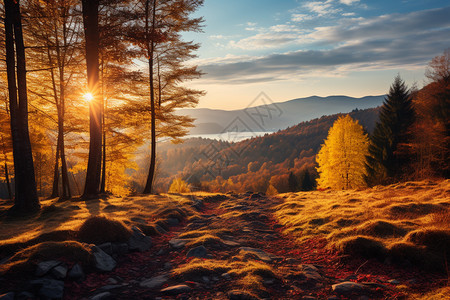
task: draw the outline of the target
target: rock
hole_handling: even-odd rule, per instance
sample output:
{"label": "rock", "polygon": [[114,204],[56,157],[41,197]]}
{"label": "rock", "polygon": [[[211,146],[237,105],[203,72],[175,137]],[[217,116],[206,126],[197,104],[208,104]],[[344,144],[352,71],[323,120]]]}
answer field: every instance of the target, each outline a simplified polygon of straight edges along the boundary
{"label": "rock", "polygon": [[43,279],[39,279],[31,281],[31,285],[37,287],[38,293],[39,296],[43,299],[61,299],[63,298],[64,288],[64,281],[63,281],[44,278]]}
{"label": "rock", "polygon": [[172,248],[177,249],[183,248],[186,244],[188,240],[182,239],[181,239],[174,238],[169,241],[169,244]]}
{"label": "rock", "polygon": [[202,276],[202,280],[205,284],[209,284],[211,280],[210,280],[208,276]]}
{"label": "rock", "polygon": [[127,243],[113,243],[112,246],[112,252],[117,255],[120,256],[121,256],[128,253],[129,251],[129,247]]}
{"label": "rock", "polygon": [[255,193],[251,195],[250,198],[251,199],[259,199],[264,197],[262,195],[258,193]]}
{"label": "rock", "polygon": [[220,275],[222,276],[221,277],[226,280],[231,280],[231,275],[228,273],[224,273]]}
{"label": "rock", "polygon": [[169,262],[165,262],[163,266],[164,270],[171,270],[173,267],[173,265]]}
{"label": "rock", "polygon": [[10,292],[8,293],[7,293],[0,295],[0,300],[14,300],[15,294],[14,292]]}
{"label": "rock", "polygon": [[51,270],[52,275],[57,279],[65,279],[67,275],[68,269],[65,265],[59,265],[55,267]]}
{"label": "rock", "polygon": [[339,300],[341,299],[335,296],[330,296],[332,297],[328,297],[327,300]]}
{"label": "rock", "polygon": [[228,291],[227,297],[231,300],[256,300],[259,298],[257,298],[253,295],[245,291],[241,290],[233,290],[229,292]]}
{"label": "rock", "polygon": [[394,279],[387,281],[391,284],[396,285],[400,284],[400,281],[395,279]]}
{"label": "rock", "polygon": [[106,242],[108,243],[104,243],[100,245],[98,245],[99,248],[103,250],[103,251],[109,255],[112,255],[113,253],[113,247],[111,242]]}
{"label": "rock", "polygon": [[146,220],[138,217],[134,217],[130,219],[131,221],[142,224],[147,224]]}
{"label": "rock", "polygon": [[202,245],[197,247],[196,247],[189,250],[186,256],[187,257],[194,257],[203,258],[207,257],[208,253],[207,249]]}
{"label": "rock", "polygon": [[366,287],[363,285],[358,283],[347,281],[345,282],[344,282],[332,285],[332,289],[335,293],[344,295],[349,294],[358,294],[366,290]]}
{"label": "rock", "polygon": [[17,299],[21,300],[26,299],[26,300],[31,299],[35,299],[36,297],[35,295],[30,292],[26,291],[25,291],[18,293]]}
{"label": "rock", "polygon": [[176,226],[180,223],[178,219],[176,218],[168,218],[167,220],[167,224],[170,226]]}
{"label": "rock", "polygon": [[115,260],[113,258],[98,247],[96,246],[92,246],[92,248],[94,259],[94,266],[100,271],[107,272],[111,271],[115,268],[117,264]]}
{"label": "rock", "polygon": [[162,289],[161,292],[163,293],[172,295],[176,295],[184,293],[191,291],[191,289],[189,286],[182,284],[178,285],[172,286]]}
{"label": "rock", "polygon": [[138,227],[134,226],[133,225],[132,230],[133,231],[132,235],[128,241],[129,250],[136,250],[140,252],[143,252],[149,250],[152,245],[150,237],[145,235]]}
{"label": "rock", "polygon": [[244,255],[248,253],[249,254],[255,255],[258,259],[268,263],[272,262],[274,257],[273,255],[266,252],[260,249],[248,247],[241,247],[240,250],[240,254],[244,254]]}
{"label": "rock", "polygon": [[46,274],[52,269],[57,266],[61,264],[61,262],[60,261],[52,260],[48,260],[50,261],[46,261],[38,263],[37,268],[35,274],[37,276],[42,276]]}
{"label": "rock", "polygon": [[119,281],[114,278],[110,277],[111,278],[108,278],[107,282],[112,285],[115,285],[119,283]]}
{"label": "rock", "polygon": [[76,263],[68,273],[68,277],[73,280],[77,280],[82,279],[86,276],[85,275],[82,268],[80,264]]}
{"label": "rock", "polygon": [[159,275],[161,276],[156,276],[149,279],[146,279],[139,283],[140,286],[145,288],[152,289],[160,287],[165,284],[168,280],[168,277],[165,275]]}
{"label": "rock", "polygon": [[122,285],[114,284],[109,284],[111,285],[106,285],[99,288],[98,290],[101,291],[108,291],[122,287]]}
{"label": "rock", "polygon": [[109,292],[104,292],[97,294],[90,298],[92,300],[99,300],[112,299],[112,294]]}
{"label": "rock", "polygon": [[305,265],[301,265],[302,273],[308,280],[316,281],[320,281],[322,280],[322,276],[319,274],[319,270],[313,265],[309,264],[303,264]]}
{"label": "rock", "polygon": [[222,240],[222,244],[223,244],[230,247],[235,247],[240,246],[240,244],[236,242],[227,240]]}

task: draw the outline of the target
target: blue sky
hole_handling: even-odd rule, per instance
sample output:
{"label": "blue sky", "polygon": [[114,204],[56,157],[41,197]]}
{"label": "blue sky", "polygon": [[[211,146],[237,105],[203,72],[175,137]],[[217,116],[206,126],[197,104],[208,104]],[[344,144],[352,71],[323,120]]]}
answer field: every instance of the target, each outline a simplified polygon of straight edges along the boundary
{"label": "blue sky", "polygon": [[319,0],[315,1],[285,0],[205,0],[205,5],[195,14],[205,18],[204,33],[186,33],[185,39],[201,43],[201,49],[197,52],[198,58],[192,61],[206,73],[201,79],[190,82],[189,85],[206,91],[207,95],[200,101],[199,107],[230,109],[245,108],[260,92],[264,92],[276,102],[314,95],[324,96],[333,95],[345,95],[357,97],[383,94],[387,92],[392,81],[398,72],[411,86],[415,81],[420,88],[425,82],[424,71],[429,61],[450,47],[450,2],[446,0],[393,0],[389,1],[345,0]]}

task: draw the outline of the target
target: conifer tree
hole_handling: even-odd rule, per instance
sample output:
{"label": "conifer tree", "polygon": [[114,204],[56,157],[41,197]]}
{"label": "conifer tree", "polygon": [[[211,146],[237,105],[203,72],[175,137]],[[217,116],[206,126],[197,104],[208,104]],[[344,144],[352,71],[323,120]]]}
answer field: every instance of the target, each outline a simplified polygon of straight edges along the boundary
{"label": "conifer tree", "polygon": [[321,176],[317,180],[319,188],[346,189],[356,188],[365,186],[364,178],[365,172],[366,155],[368,154],[368,138],[364,131],[362,126],[348,115],[338,118],[328,132],[328,136],[317,155],[316,159],[319,166],[317,170]]}
{"label": "conifer tree", "polygon": [[415,114],[412,104],[411,94],[401,77],[397,76],[392,85],[380,111],[379,120],[371,137],[371,141],[369,147],[369,155],[367,158],[367,171],[366,182],[370,185],[394,182],[396,177],[400,177],[407,162],[408,155],[402,149],[402,145],[405,145],[409,139],[409,130],[414,121]]}

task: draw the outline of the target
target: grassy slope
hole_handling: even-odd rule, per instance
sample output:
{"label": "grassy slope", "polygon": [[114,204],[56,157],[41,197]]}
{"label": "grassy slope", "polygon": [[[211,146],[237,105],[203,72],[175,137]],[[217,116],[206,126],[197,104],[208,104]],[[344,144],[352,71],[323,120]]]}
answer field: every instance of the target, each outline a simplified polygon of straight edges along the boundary
{"label": "grassy slope", "polygon": [[450,179],[437,183],[429,181],[400,183],[389,186],[377,186],[371,189],[346,191],[322,191],[280,194],[285,200],[283,204],[279,205],[276,214],[280,223],[286,227],[285,232],[293,235],[301,242],[318,235],[326,237],[332,247],[336,248],[345,254],[360,255],[370,258],[375,257],[390,261],[399,262],[404,265],[413,264],[429,269],[447,272],[446,262],[449,258],[450,240]]}

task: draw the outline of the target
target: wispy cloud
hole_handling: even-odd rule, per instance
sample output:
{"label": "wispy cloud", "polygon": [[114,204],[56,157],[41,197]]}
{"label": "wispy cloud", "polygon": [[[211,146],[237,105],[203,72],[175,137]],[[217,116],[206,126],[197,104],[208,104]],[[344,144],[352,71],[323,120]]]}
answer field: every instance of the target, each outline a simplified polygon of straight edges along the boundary
{"label": "wispy cloud", "polygon": [[[407,68],[421,68],[434,56],[450,46],[450,7],[402,14],[394,14],[365,19],[361,18],[345,19],[337,25],[317,28],[306,36],[308,42],[322,45],[325,50],[302,50],[270,55],[259,57],[231,57],[222,59],[220,63],[211,61],[201,63],[201,69],[207,73],[203,80],[208,81],[234,84],[239,83],[260,82],[317,76],[339,76],[355,70],[377,70]],[[253,47],[259,44],[263,47],[283,43],[295,43],[300,34],[290,27],[277,26],[266,32],[235,42],[234,47]]]}
{"label": "wispy cloud", "polygon": [[358,0],[339,0],[340,3],[348,5],[352,5],[353,3],[357,3],[360,1]]}

